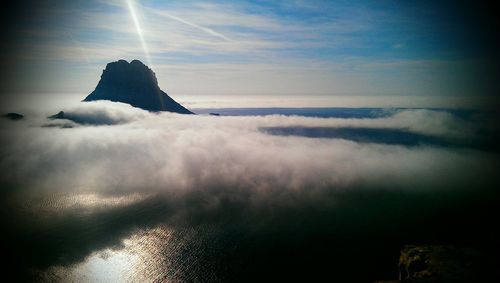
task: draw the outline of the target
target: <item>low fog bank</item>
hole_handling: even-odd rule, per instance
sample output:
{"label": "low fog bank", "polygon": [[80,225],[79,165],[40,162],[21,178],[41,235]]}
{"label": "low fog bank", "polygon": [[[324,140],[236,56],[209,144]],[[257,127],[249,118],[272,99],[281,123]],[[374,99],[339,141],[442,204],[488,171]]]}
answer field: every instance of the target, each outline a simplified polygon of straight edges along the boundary
{"label": "low fog bank", "polygon": [[203,190],[208,187],[224,185],[239,190],[263,191],[276,190],[305,190],[312,191],[326,187],[334,187],[340,190],[353,186],[395,186],[423,190],[470,188],[484,185],[494,178],[498,154],[466,148],[447,148],[422,145],[411,147],[372,142],[354,142],[348,139],[314,139],[297,136],[272,136],[260,130],[264,128],[297,128],[304,127],[396,130],[448,140],[474,140],[486,129],[493,132],[494,126],[483,123],[478,125],[445,112],[425,110],[405,110],[388,117],[372,119],[333,119],[292,116],[220,117],[204,116],[188,116],[169,113],[151,113],[119,103],[84,103],[78,108],[65,110],[65,119],[52,120],[42,116],[20,122],[2,121],[2,156],[0,170],[10,173],[1,175],[2,183],[18,192],[29,190],[52,192],[96,192],[100,193],[127,192],[170,192]]}
{"label": "low fog bank", "polygon": [[[312,138],[294,135],[283,136],[267,134],[262,128],[295,128],[299,127],[403,130],[407,132],[450,141],[464,141],[480,139],[482,135],[498,132],[493,121],[480,123],[442,111],[420,110],[403,110],[386,117],[367,119],[346,119],[287,116],[223,117],[182,115],[167,113],[150,113],[119,103],[95,102],[64,110],[67,120],[52,120],[43,115],[28,117],[20,122],[1,121],[0,179],[5,242],[10,244],[9,251],[20,265],[42,270],[55,264],[64,266],[79,262],[94,251],[110,247],[121,249],[122,239],[140,230],[166,225],[184,236],[183,231],[196,231],[189,240],[184,239],[176,251],[164,256],[189,260],[194,264],[178,266],[178,279],[196,279],[194,267],[203,270],[214,270],[229,281],[247,273],[248,278],[267,273],[271,265],[280,273],[310,261],[305,270],[327,270],[330,263],[336,267],[336,277],[353,276],[356,282],[355,267],[367,270],[367,275],[388,278],[386,273],[399,247],[410,242],[462,242],[488,245],[494,243],[493,215],[497,214],[499,177],[497,171],[500,160],[497,151],[486,151],[475,148],[438,146],[426,143],[409,146],[372,141],[358,142],[344,138]],[[317,262],[317,257],[328,256],[330,260]],[[250,262],[256,268],[249,271]]]}

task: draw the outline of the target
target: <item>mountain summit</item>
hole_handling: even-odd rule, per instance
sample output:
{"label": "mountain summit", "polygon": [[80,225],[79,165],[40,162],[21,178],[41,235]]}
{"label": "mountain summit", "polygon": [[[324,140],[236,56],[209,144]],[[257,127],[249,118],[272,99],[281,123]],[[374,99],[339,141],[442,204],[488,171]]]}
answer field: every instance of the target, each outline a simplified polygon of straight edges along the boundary
{"label": "mountain summit", "polygon": [[82,101],[108,100],[110,101],[127,103],[135,107],[141,108],[150,111],[166,111],[184,114],[194,114],[175,101],[163,91],[159,88],[155,73],[147,66],[138,60],[134,60],[129,63],[123,59],[119,61],[108,63],[95,90]]}

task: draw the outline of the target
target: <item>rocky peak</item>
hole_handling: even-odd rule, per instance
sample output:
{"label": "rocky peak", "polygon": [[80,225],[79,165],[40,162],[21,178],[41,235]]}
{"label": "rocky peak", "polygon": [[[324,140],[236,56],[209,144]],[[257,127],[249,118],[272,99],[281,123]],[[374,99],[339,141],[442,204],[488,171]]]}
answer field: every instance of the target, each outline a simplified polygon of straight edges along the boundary
{"label": "rocky peak", "polygon": [[148,67],[139,60],[133,60],[129,63],[123,59],[119,61],[108,63],[95,90],[88,96],[83,101],[106,100],[127,103],[136,107],[151,111],[167,111],[185,114],[191,114],[193,113],[176,102],[159,88],[157,79],[155,73]]}

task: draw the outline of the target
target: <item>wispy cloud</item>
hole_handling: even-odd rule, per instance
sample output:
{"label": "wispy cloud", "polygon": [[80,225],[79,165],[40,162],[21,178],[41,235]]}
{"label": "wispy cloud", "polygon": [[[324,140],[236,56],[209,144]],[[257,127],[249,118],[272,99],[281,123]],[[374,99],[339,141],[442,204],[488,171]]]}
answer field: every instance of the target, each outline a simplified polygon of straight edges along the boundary
{"label": "wispy cloud", "polygon": [[[480,65],[462,64],[465,58],[437,57],[433,55],[439,48],[430,48],[431,44],[418,41],[429,37],[432,30],[420,25],[418,19],[402,13],[391,14],[373,3],[355,4],[324,4],[296,2],[285,3],[223,2],[135,2],[135,17],[131,17],[126,1],[92,1],[76,9],[69,5],[49,13],[71,15],[71,21],[59,22],[46,18],[38,25],[25,28],[26,39],[19,43],[18,49],[29,49],[31,52],[3,54],[8,57],[23,56],[23,60],[93,65],[97,71],[107,62],[120,59],[138,59],[152,63],[159,74],[159,81],[177,92],[195,94],[208,84],[207,93],[221,92],[226,93],[250,92],[285,93],[291,90],[297,93],[348,94],[439,94],[483,92],[482,84],[467,83],[464,79],[480,69]],[[187,84],[193,74],[200,74],[197,78],[199,89],[194,91],[191,83]],[[221,72],[207,75],[204,69],[215,64]],[[138,36],[135,22],[140,23],[142,39]],[[238,68],[232,73],[223,71]],[[176,73],[172,70],[187,70]],[[147,42],[146,51],[143,43]]]}
{"label": "wispy cloud", "polygon": [[227,41],[231,40],[226,36],[220,33],[219,33],[212,29],[204,27],[188,21],[186,20],[170,14],[168,13],[156,11],[157,14],[171,19],[185,24],[192,27],[203,31],[209,34]]}

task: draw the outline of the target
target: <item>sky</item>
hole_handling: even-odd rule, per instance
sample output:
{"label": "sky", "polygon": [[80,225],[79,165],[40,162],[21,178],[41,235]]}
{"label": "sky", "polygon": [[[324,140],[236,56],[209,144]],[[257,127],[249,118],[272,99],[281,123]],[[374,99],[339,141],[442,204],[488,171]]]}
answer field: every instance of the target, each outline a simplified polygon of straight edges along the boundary
{"label": "sky", "polygon": [[37,99],[44,98],[43,94],[72,94],[82,98],[94,89],[107,63],[121,59],[129,60],[139,59],[151,67],[157,75],[160,87],[175,98],[181,99],[186,96],[228,95],[237,99],[259,96],[317,96],[395,96],[418,97],[438,96],[453,97],[475,97],[496,95],[498,88],[495,80],[498,74],[497,56],[496,52],[498,33],[494,28],[496,10],[485,4],[462,1],[443,1],[438,4],[431,1],[162,1],[111,0],[70,1],[26,1],[4,9],[1,52],[2,94],[11,97],[20,94],[37,94]]}

